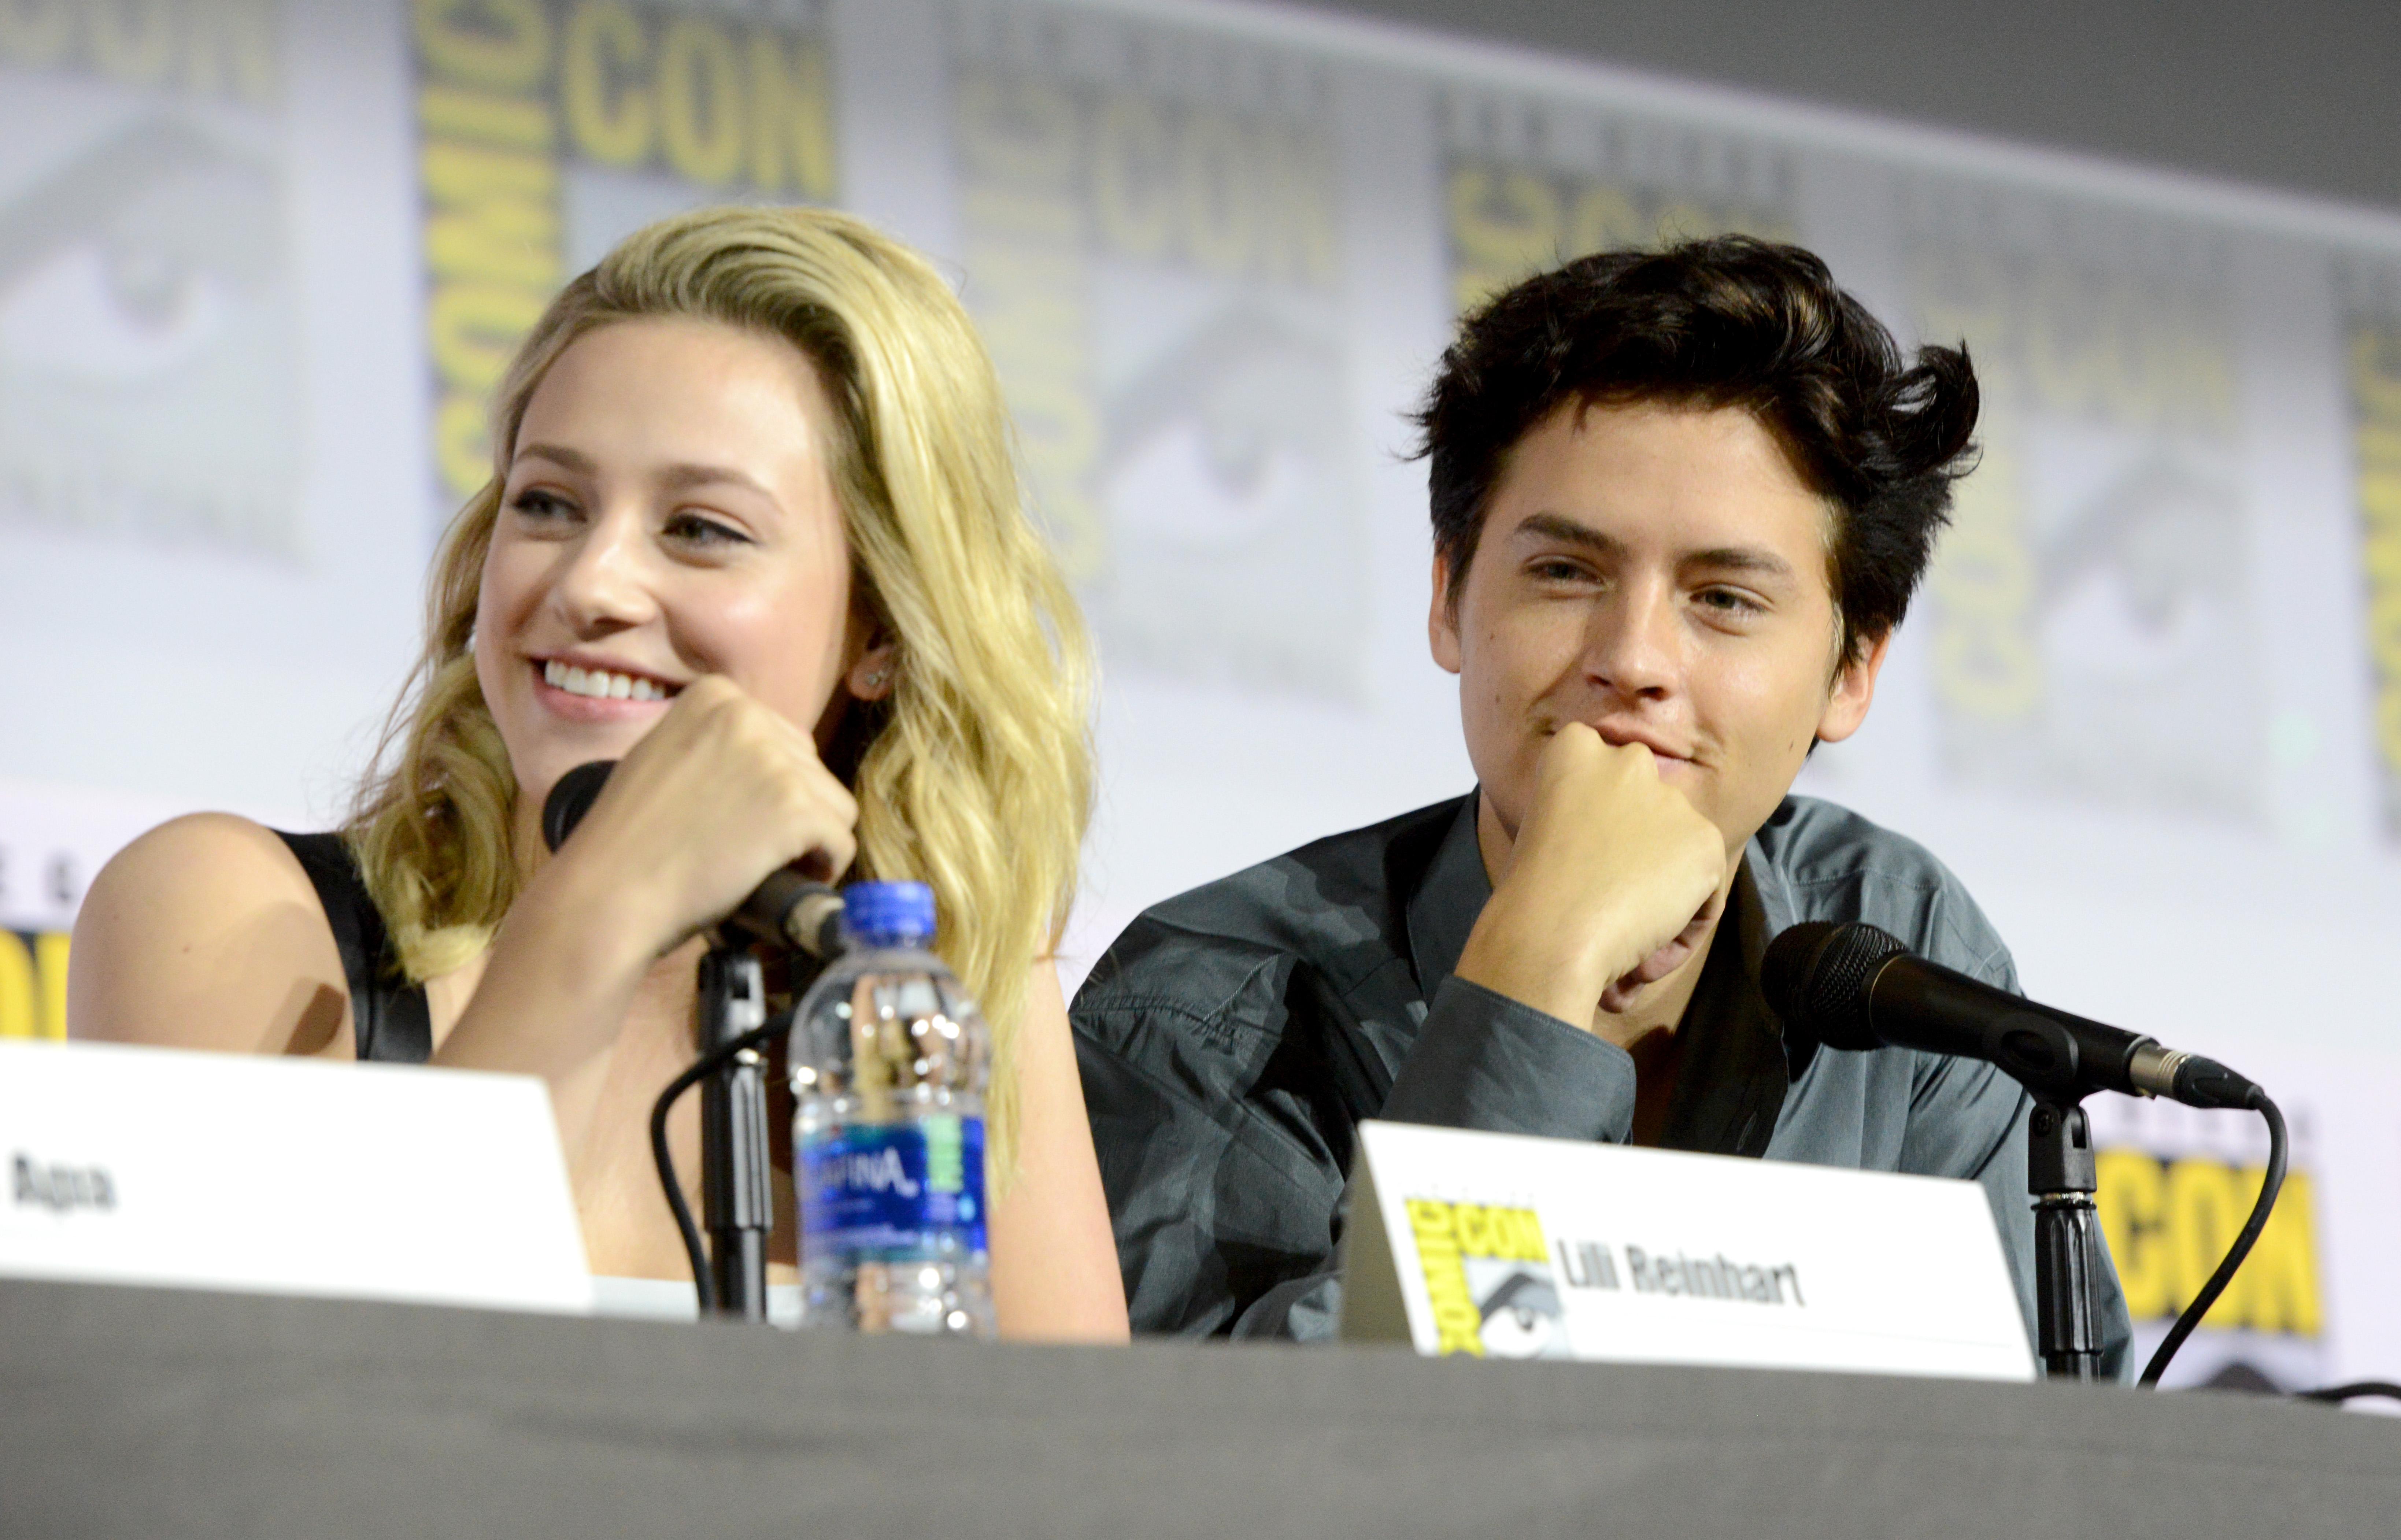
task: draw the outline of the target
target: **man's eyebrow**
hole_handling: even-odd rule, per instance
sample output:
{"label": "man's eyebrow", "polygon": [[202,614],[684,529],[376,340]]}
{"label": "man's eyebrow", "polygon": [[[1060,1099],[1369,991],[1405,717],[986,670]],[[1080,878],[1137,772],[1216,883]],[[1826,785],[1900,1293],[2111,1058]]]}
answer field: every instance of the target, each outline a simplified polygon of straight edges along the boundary
{"label": "man's eyebrow", "polygon": [[1764,576],[1790,579],[1795,573],[1790,563],[1773,552],[1762,547],[1739,546],[1708,549],[1691,553],[1683,560],[1683,565],[1717,571],[1753,573]]}
{"label": "man's eyebrow", "polygon": [[1544,512],[1531,515],[1520,522],[1512,532],[1513,537],[1530,536],[1585,547],[1608,556],[1623,556],[1626,547],[1612,536],[1558,514]]}
{"label": "man's eyebrow", "polygon": [[[1790,563],[1768,548],[1752,546],[1729,546],[1705,549],[1686,554],[1678,564],[1681,566],[1789,579],[1795,575]],[[1533,515],[1521,521],[1512,534],[1533,537],[1581,546],[1614,557],[1626,554],[1624,543],[1605,532],[1558,514],[1546,512]]]}

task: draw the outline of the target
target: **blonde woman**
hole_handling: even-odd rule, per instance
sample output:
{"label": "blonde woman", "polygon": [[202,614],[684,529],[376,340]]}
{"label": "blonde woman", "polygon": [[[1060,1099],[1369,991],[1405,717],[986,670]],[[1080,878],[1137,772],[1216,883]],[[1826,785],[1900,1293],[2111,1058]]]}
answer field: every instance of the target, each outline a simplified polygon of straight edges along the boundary
{"label": "blonde woman", "polygon": [[[352,820],[338,837],[285,836],[229,815],[179,818],[130,846],[91,887],[72,949],[70,1026],[76,1037],[256,1052],[390,1058],[538,1075],[549,1084],[595,1274],[676,1280],[689,1268],[646,1152],[646,1112],[665,1081],[692,1058],[699,933],[780,866],[930,882],[941,901],[941,949],[989,1013],[996,1048],[991,1123],[993,1291],[1005,1335],[1122,1339],[1128,1320],[1051,951],[1070,901],[1090,795],[1085,643],[1070,596],[1021,508],[998,385],[966,315],[931,267],[860,221],[823,210],[726,210],[676,218],[637,233],[558,296],[514,359],[495,404],[495,478],[455,520],[433,569],[426,651]],[[538,831],[543,798],[563,772],[596,758],[622,761],[573,839],[553,859]],[[686,1106],[680,1169],[696,1174],[697,1123]]]}

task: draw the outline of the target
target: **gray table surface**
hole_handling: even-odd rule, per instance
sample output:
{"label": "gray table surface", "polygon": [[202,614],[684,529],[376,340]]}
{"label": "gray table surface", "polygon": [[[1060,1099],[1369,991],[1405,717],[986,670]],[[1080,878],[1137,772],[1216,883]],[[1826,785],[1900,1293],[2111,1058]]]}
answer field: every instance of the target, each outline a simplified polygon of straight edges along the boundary
{"label": "gray table surface", "polygon": [[2401,1535],[2401,1421],[2238,1396],[1649,1367],[1420,1361],[1398,1350],[1147,1343],[1118,1350],[796,1337],[768,1328],[681,1326],[0,1280],[0,1533],[9,1536],[750,1535],[1617,1535],[2063,1536]]}

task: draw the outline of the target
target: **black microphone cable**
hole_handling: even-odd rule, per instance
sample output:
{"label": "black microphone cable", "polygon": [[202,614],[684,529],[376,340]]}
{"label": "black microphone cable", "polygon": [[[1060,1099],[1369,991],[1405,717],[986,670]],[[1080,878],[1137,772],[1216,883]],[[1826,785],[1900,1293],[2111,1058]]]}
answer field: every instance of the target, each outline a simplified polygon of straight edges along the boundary
{"label": "black microphone cable", "polygon": [[2288,1155],[2286,1124],[2280,1109],[2262,1089],[2252,1086],[2245,1104],[2260,1114],[2270,1129],[2270,1151],[2259,1193],[2250,1216],[2217,1268],[2175,1321],[2139,1378],[2136,1388],[2154,1389],[2170,1361],[2225,1290],[2263,1231],[2284,1181]]}
{"label": "black microphone cable", "polygon": [[2339,1406],[2353,1398],[2379,1397],[2401,1401],[2401,1384],[2380,1381],[2364,1381],[2293,1393],[2295,1398],[2321,1402]]}
{"label": "black microphone cable", "polygon": [[[773,945],[798,965],[812,965],[789,993],[797,999],[840,948],[841,898],[832,888],[789,869],[771,873],[742,907],[716,928],[719,943],[730,945],[745,935]],[[719,1302],[707,1249],[683,1193],[667,1140],[666,1124],[675,1103],[693,1087],[733,1064],[744,1052],[763,1050],[779,1031],[790,1030],[789,1012],[703,1052],[671,1080],[654,1103],[649,1125],[654,1168],[688,1257],[701,1313],[714,1313]],[[542,826],[547,846],[555,852],[569,838],[603,790],[616,762],[596,761],[576,766],[563,775],[545,798]]]}
{"label": "black microphone cable", "polygon": [[[2288,1157],[2287,1129],[2282,1112],[2262,1088],[2212,1061],[2165,1050],[2154,1040],[2043,1008],[1911,954],[1900,940],[1869,925],[1804,922],[1788,928],[1772,942],[1762,966],[1762,988],[1788,1028],[1806,1030],[1824,1046],[1853,1051],[1892,1045],[1981,1058],[2017,1079],[2030,1093],[2075,1101],[2097,1090],[2167,1096],[2194,1107],[2257,1110],[2269,1125],[2270,1155],[2253,1211],[2218,1266],[2174,1322],[2138,1380],[2137,1388],[2153,1389],[2176,1353],[2227,1287],[2263,1231],[2284,1184]],[[1880,1022],[1872,1002],[1886,964],[1910,964],[1893,1022]]]}
{"label": "black microphone cable", "polygon": [[686,1093],[712,1074],[728,1066],[744,1052],[763,1050],[779,1032],[789,1032],[791,1023],[789,1012],[700,1054],[670,1081],[654,1103],[650,1121],[650,1140],[657,1176],[686,1250],[702,1314],[713,1313],[717,1306],[715,1281],[706,1244],[682,1190],[667,1139],[666,1124],[674,1104]]}

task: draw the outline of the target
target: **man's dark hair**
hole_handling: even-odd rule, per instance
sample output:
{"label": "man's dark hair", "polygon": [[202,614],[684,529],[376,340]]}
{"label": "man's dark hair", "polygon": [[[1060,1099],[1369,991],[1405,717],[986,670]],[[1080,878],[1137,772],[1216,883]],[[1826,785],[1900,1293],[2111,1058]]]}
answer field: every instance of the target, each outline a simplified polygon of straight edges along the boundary
{"label": "man's dark hair", "polygon": [[1747,410],[1781,443],[1804,482],[1832,505],[1830,582],[1843,622],[1841,656],[1846,661],[1900,624],[1949,512],[1952,482],[1966,472],[1980,396],[1965,348],[1924,347],[1908,367],[1887,329],[1833,282],[1825,263],[1804,248],[1726,235],[1650,251],[1596,253],[1516,284],[1464,321],[1417,418],[1430,468],[1432,522],[1454,603],[1477,544],[1489,497],[1515,445],[1563,404],[1658,404]]}

